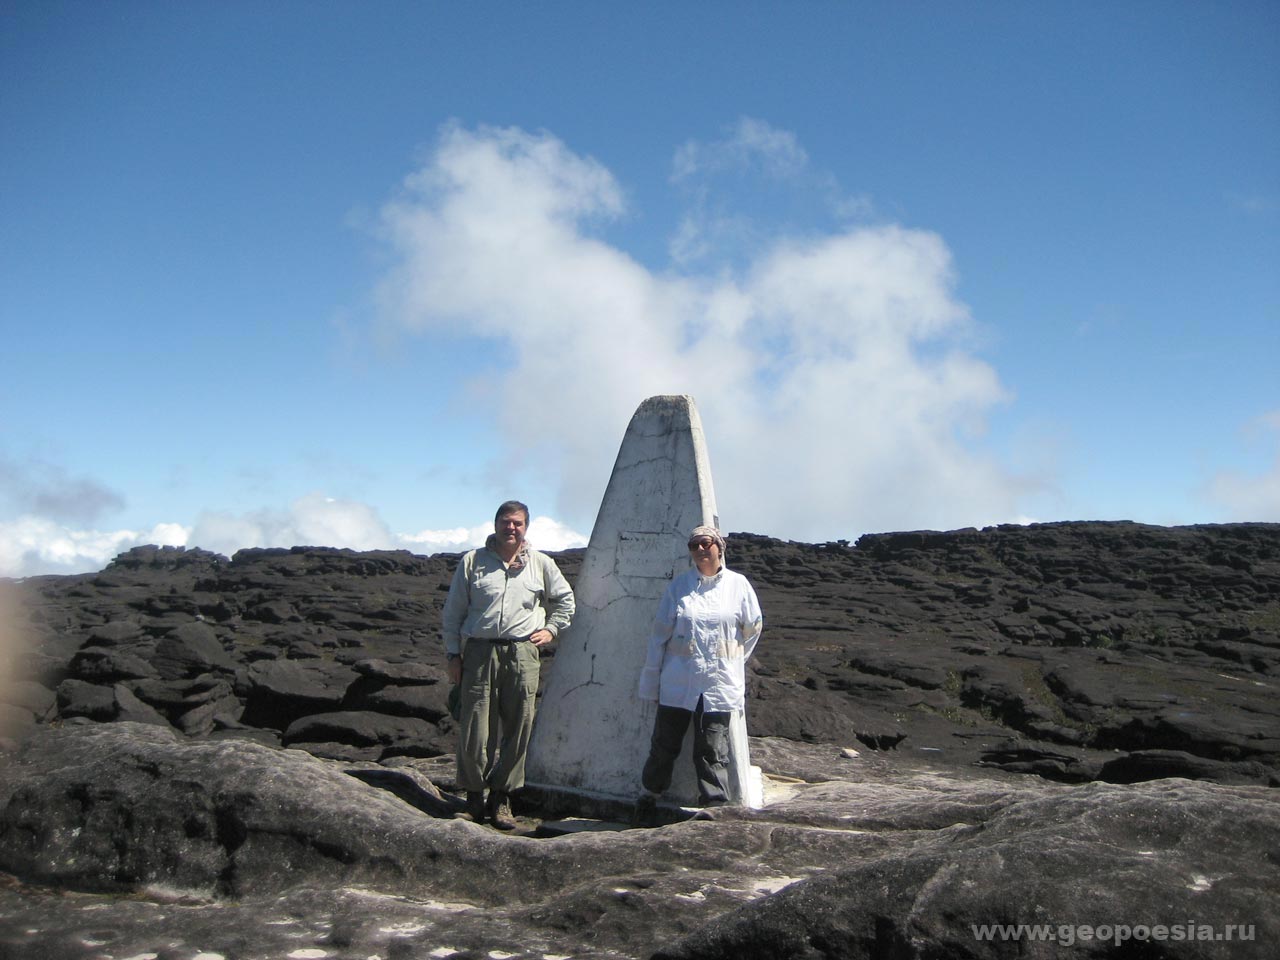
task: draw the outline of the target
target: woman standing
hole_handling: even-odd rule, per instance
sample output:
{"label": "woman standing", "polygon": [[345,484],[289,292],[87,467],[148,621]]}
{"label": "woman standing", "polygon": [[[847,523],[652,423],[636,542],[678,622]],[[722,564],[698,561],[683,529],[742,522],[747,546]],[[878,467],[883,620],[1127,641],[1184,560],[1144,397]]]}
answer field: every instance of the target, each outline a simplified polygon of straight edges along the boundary
{"label": "woman standing", "polygon": [[729,760],[729,727],[733,712],[744,709],[745,661],[751,656],[762,630],[762,617],[756,594],[745,577],[724,567],[725,541],[714,527],[700,525],[691,532],[688,544],[694,568],[673,578],[660,604],[649,641],[647,659],[640,678],[639,698],[659,702],[649,754],[642,773],[642,790],[636,804],[634,821],[639,825],[651,825],[659,796],[670,786],[673,768],[691,720],[695,725],[693,759],[701,805],[712,806],[728,803],[726,771]]}

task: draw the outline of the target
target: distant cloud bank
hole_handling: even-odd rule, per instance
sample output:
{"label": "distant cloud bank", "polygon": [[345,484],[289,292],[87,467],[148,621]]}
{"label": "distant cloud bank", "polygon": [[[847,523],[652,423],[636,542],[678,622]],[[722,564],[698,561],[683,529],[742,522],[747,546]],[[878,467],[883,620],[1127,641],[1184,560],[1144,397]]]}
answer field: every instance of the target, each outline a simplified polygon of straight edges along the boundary
{"label": "distant cloud bank", "polygon": [[189,532],[179,524],[160,523],[148,531],[124,530],[104,531],[75,529],[46,518],[27,515],[14,520],[0,522],[0,576],[19,577],[47,574],[72,574],[99,570],[117,555],[135,546],[146,544],[181,546],[186,544]]}
{"label": "distant cloud bank", "polygon": [[[239,516],[223,513],[203,513],[191,529],[175,523],[162,523],[147,531],[122,530],[110,531],[75,530],[32,515],[10,522],[0,522],[0,577],[24,577],[48,574],[74,574],[100,570],[119,554],[142,544],[198,547],[229,556],[241,549],[256,547],[326,546],[360,550],[403,549],[420,554],[463,551],[482,545],[493,530],[492,522],[447,530],[425,530],[409,534],[391,533],[372,506],[315,493],[300,498],[282,512],[261,511]],[[586,546],[587,537],[548,516],[535,516],[530,523],[528,539],[536,548],[553,551]]]}

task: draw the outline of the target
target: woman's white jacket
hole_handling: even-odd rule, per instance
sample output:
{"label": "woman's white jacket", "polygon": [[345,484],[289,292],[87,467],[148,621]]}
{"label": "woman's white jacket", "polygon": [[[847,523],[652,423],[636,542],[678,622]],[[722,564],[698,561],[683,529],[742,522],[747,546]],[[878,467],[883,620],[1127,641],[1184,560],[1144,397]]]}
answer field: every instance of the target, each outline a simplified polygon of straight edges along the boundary
{"label": "woman's white jacket", "polygon": [[704,711],[725,712],[744,709],[745,662],[751,655],[762,631],[762,615],[756,595],[746,577],[722,567],[717,574],[704,578],[696,568],[676,576],[665,590],[648,643],[647,659],[639,680],[639,698],[693,711],[700,697],[704,698]]}

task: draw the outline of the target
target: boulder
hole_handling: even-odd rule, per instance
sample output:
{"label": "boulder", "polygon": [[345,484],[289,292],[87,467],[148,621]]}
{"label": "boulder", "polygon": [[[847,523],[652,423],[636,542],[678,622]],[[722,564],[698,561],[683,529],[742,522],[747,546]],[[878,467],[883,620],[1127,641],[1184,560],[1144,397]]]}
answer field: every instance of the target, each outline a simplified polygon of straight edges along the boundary
{"label": "boulder", "polygon": [[124,649],[89,646],[82,648],[72,659],[68,669],[72,677],[94,683],[113,683],[117,681],[159,677],[156,667],[141,657]]}
{"label": "boulder", "polygon": [[88,635],[88,643],[92,646],[110,647],[118,645],[131,643],[143,637],[143,629],[138,621],[131,619],[116,620],[91,628]]}
{"label": "boulder", "polygon": [[192,705],[190,698],[194,692],[209,689],[211,684],[231,689],[226,681],[207,674],[191,679],[164,680],[158,678],[135,681],[127,684],[129,688],[137,697],[173,719],[190,709]]}
{"label": "boulder", "polygon": [[1102,764],[1096,774],[1096,779],[1114,783],[1130,783],[1171,778],[1182,778],[1213,781],[1225,784],[1255,784],[1280,788],[1280,777],[1274,769],[1257,762],[1230,762],[1207,759],[1183,751],[1165,750],[1134,751]]}
{"label": "boulder", "polygon": [[352,664],[352,668],[363,678],[382,684],[401,685],[435,684],[447,682],[447,674],[434,665],[421,662],[404,662],[392,663],[378,659],[362,659]]}
{"label": "boulder", "polygon": [[220,670],[231,674],[235,670],[236,662],[223,647],[215,630],[206,623],[197,621],[184,623],[158,642],[152,663],[160,676],[166,679],[179,679],[193,677],[211,670]]}
{"label": "boulder", "polygon": [[243,720],[246,724],[283,730],[297,719],[313,714],[336,711],[341,705],[347,689],[356,676],[354,671],[336,664],[319,661],[304,662],[269,660],[252,663],[248,672],[249,689],[245,701]]}
{"label": "boulder", "polygon": [[300,622],[302,618],[288,601],[280,600],[270,600],[255,605],[246,610],[244,614],[245,619],[258,621],[270,624],[281,624],[289,622]]}
{"label": "boulder", "polygon": [[243,713],[243,706],[237,697],[231,694],[229,685],[223,685],[224,693],[218,696],[212,691],[187,700],[187,709],[173,720],[173,725],[189,736],[204,736],[219,728],[231,728],[238,727]]}
{"label": "boulder", "polygon": [[343,708],[351,710],[366,710],[396,716],[417,718],[437,724],[449,716],[447,701],[450,688],[447,683],[422,683],[404,686],[400,685],[385,685],[377,681],[366,682],[367,678],[362,677],[349,688],[343,702]]}
{"label": "boulder", "polygon": [[70,678],[60,683],[56,691],[58,712],[61,717],[83,717],[104,722],[116,719],[117,710],[114,689],[110,686]]}
{"label": "boulder", "polygon": [[111,685],[95,684],[70,678],[59,685],[57,692],[58,714],[64,718],[82,717],[100,722],[129,721],[168,727],[168,720],[152,707],[139,699],[124,683]]}
{"label": "boulder", "polygon": [[438,732],[434,725],[423,720],[409,717],[398,717],[367,711],[340,711],[329,713],[309,715],[293,722],[284,732],[283,741],[286,746],[301,743],[341,743],[359,747],[399,748],[395,751],[401,753],[434,738]]}

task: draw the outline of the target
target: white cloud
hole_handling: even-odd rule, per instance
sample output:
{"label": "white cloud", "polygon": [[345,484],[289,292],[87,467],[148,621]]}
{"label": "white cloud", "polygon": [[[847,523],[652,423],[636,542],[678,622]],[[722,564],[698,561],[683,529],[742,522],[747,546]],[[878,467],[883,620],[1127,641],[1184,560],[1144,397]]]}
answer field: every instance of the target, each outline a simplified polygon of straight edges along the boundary
{"label": "white cloud", "polygon": [[414,534],[402,534],[397,538],[404,547],[418,553],[430,554],[435,553],[455,553],[464,551],[484,544],[487,536],[493,532],[493,524],[481,524],[470,528],[464,527],[440,530],[426,529]]}
{"label": "white cloud", "polygon": [[[674,263],[686,268],[700,261],[712,264],[740,263],[763,252],[790,221],[815,215],[840,222],[864,221],[874,213],[874,206],[866,196],[849,196],[831,174],[815,170],[794,134],[755,118],[743,117],[728,129],[722,139],[709,142],[690,140],[675,151],[670,179],[682,193],[689,204],[667,246]],[[723,181],[734,184],[732,202],[726,202],[718,188]]]}
{"label": "white cloud", "polygon": [[[444,530],[423,530],[416,534],[398,535],[397,540],[406,548],[420,553],[461,552],[483,545],[489,535],[493,533],[493,523],[485,523],[468,528],[464,527]],[[527,537],[530,544],[538,549],[546,551],[556,551],[586,546],[587,538],[563,523],[546,516],[534,516],[530,522]]]}
{"label": "white cloud", "polygon": [[[728,528],[806,539],[834,538],[871,530],[957,526],[1015,520],[1024,483],[975,447],[990,410],[1007,398],[993,369],[967,351],[968,311],[956,298],[950,252],[937,234],[894,226],[847,228],[801,239],[779,236],[736,271],[718,267],[701,276],[677,276],[648,269],[594,233],[598,220],[620,213],[622,192],[608,172],[547,134],[450,127],[406,193],[385,208],[382,220],[399,263],[381,290],[385,316],[411,330],[451,336],[460,324],[505,345],[514,360],[505,382],[520,385],[520,403],[482,408],[517,453],[508,471],[529,463],[561,472],[558,514],[578,523],[593,516],[625,425],[640,400],[659,393],[694,394],[707,432],[722,517]],[[794,164],[805,160],[795,141],[752,128],[738,146]],[[705,159],[696,155],[684,161],[690,171]],[[477,388],[476,402],[493,393]]]}
{"label": "white cloud", "polygon": [[587,538],[564,524],[546,516],[538,516],[531,520],[528,532],[528,540],[536,548],[546,551],[555,551],[587,546]]}
{"label": "white cloud", "polygon": [[182,546],[187,544],[188,531],[179,524],[159,523],[149,531],[119,530],[114,531],[76,530],[44,517],[26,515],[11,521],[0,522],[0,576],[21,577],[49,574],[70,574],[100,570],[115,556],[136,546],[147,544]]}
{"label": "white cloud", "polygon": [[299,499],[293,504],[292,513],[296,526],[294,539],[296,544],[337,545],[359,550],[383,549],[392,546],[393,540],[388,529],[372,507],[359,502],[343,500],[314,493]]}
{"label": "white cloud", "polygon": [[[424,530],[414,534],[392,534],[371,505],[313,492],[295,501],[284,511],[263,510],[239,516],[223,512],[204,512],[191,529],[172,523],[160,523],[147,532],[128,530],[108,531],[74,530],[43,517],[25,516],[15,521],[0,522],[0,577],[24,577],[47,574],[72,574],[99,571],[119,554],[143,544],[198,547],[231,557],[239,549],[258,547],[324,546],[359,550],[404,549],[417,553],[459,552],[482,545],[493,530],[492,522],[446,530]],[[535,516],[530,523],[529,542],[538,549],[553,551],[586,546],[586,536],[548,516]]]}
{"label": "white cloud", "polygon": [[207,512],[200,515],[191,531],[190,543],[230,556],[239,549],[258,547],[327,546],[362,550],[389,549],[397,546],[396,539],[372,507],[360,502],[340,499],[313,492],[295,500],[285,512],[264,510],[238,516],[222,512]]}
{"label": "white cloud", "polygon": [[808,166],[808,156],[792,132],[779,129],[759,119],[743,116],[732,126],[724,139],[709,143],[693,140],[688,141],[676,151],[671,174],[673,181],[681,181],[709,173],[757,168],[772,178],[783,179],[798,176]]}
{"label": "white cloud", "polygon": [[[393,534],[374,508],[361,502],[336,498],[315,492],[295,500],[284,512],[262,511],[239,516],[222,513],[206,513],[200,517],[191,533],[189,542],[229,556],[241,548],[262,547],[326,546],[359,550],[406,549],[416,553],[458,552],[482,545],[493,530],[492,521],[469,527]],[[540,549],[556,550],[585,545],[585,538],[568,527],[548,517],[538,516],[530,522],[529,540]]]}
{"label": "white cloud", "polygon": [[1260,438],[1275,449],[1269,469],[1255,474],[1227,470],[1219,471],[1208,484],[1208,496],[1225,509],[1230,520],[1249,522],[1280,522],[1280,409],[1260,416],[1246,426],[1245,433],[1248,438]]}

